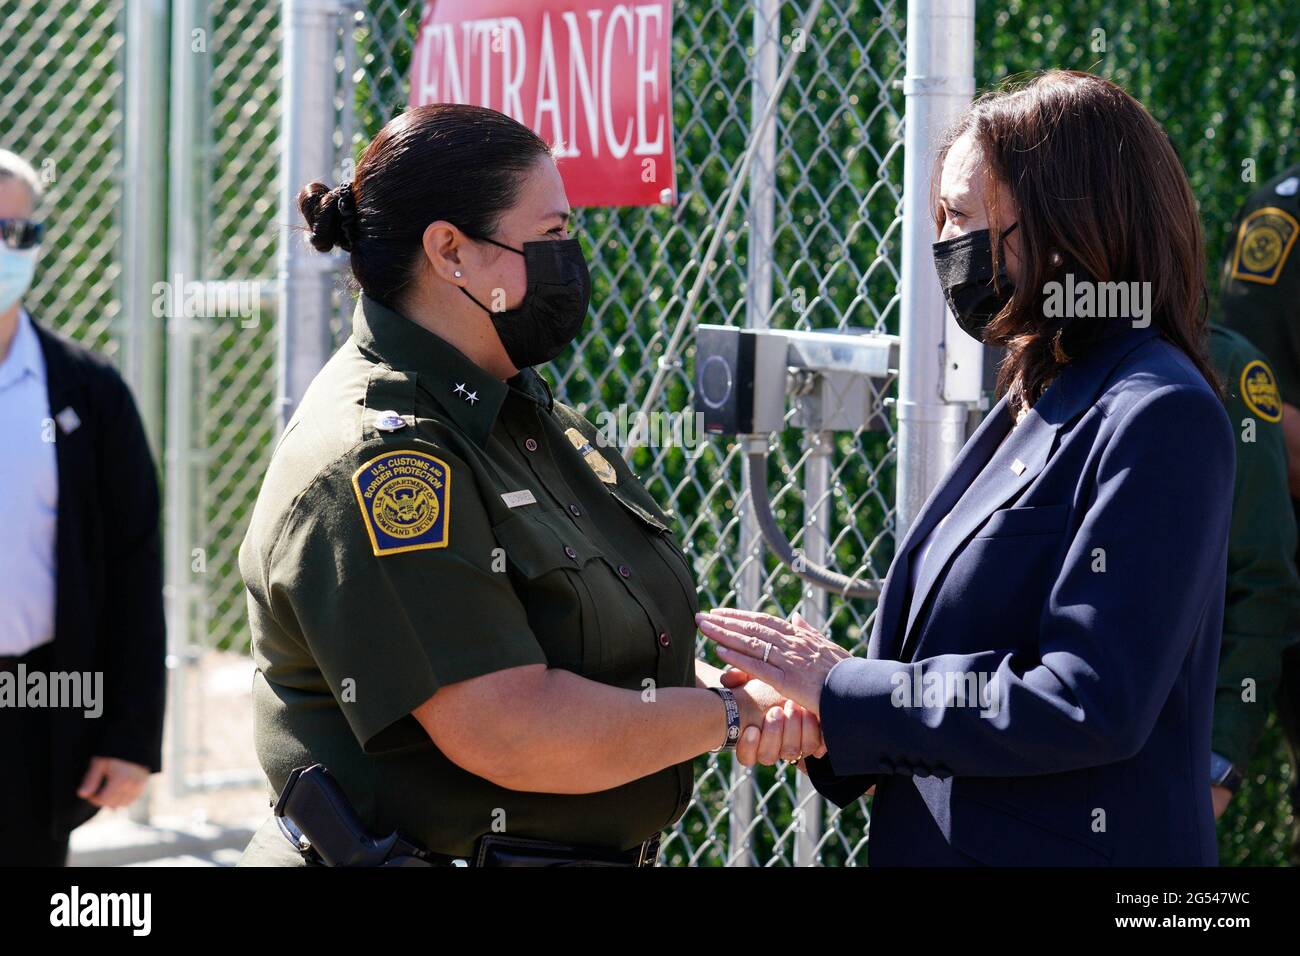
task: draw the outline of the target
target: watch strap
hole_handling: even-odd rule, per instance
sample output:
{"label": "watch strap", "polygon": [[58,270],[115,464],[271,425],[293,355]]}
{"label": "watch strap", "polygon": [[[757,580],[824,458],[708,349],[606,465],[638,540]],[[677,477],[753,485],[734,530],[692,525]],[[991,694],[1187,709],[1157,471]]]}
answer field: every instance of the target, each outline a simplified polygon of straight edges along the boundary
{"label": "watch strap", "polygon": [[722,699],[726,708],[727,724],[726,738],[721,746],[710,751],[714,753],[734,751],[741,732],[739,706],[732,691],[728,688],[720,687],[708,688],[717,693]]}

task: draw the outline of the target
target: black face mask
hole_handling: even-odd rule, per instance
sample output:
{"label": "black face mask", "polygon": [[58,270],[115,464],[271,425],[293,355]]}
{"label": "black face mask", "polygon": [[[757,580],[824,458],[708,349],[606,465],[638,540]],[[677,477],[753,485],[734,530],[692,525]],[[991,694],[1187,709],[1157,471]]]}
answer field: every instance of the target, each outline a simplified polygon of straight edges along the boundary
{"label": "black face mask", "polygon": [[588,309],[591,291],[589,270],[579,242],[575,239],[544,240],[525,242],[521,251],[486,237],[482,240],[524,256],[526,275],[526,293],[518,308],[498,312],[487,308],[462,286],[460,290],[487,313],[508,356],[515,367],[521,369],[550,361],[574,340],[581,328]]}
{"label": "black face mask", "polygon": [[[932,247],[935,265],[945,297],[955,319],[964,332],[981,342],[989,322],[1009,301],[1014,288],[1005,271],[1003,255],[999,255],[999,268],[995,276],[992,263],[992,247],[989,229],[984,229],[934,243]],[[1000,242],[1016,228],[1019,223],[1014,223],[1001,233]]]}

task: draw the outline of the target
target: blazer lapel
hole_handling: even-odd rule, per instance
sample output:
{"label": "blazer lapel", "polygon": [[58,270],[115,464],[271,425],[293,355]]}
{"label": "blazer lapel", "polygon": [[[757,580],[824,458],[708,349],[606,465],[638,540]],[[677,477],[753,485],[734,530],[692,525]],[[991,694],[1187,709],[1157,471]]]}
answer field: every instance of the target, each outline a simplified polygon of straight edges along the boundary
{"label": "blazer lapel", "polygon": [[994,450],[1010,428],[1011,421],[1005,396],[994,407],[963,446],[954,462],[927,499],[914,519],[896,553],[883,586],[868,652],[868,656],[890,658],[902,633],[898,626],[905,610],[911,573],[912,553],[943,516],[947,514],[984,467]]}
{"label": "blazer lapel", "polygon": [[[917,581],[908,605],[906,629],[893,629],[894,640],[880,642],[900,651],[895,657],[900,660],[910,644],[908,639],[938,578],[958,548],[997,510],[1025,489],[1043,471],[1052,452],[1059,430],[1090,407],[1124,356],[1157,334],[1155,326],[1136,329],[1125,323],[1115,323],[1088,354],[1066,367],[1000,447],[995,446],[1011,425],[1005,396],[967,445],[972,453],[968,458],[964,449],[952,471],[952,476],[925,505],[925,521],[917,520],[916,534],[907,536],[909,552],[945,514],[949,519],[936,534],[926,558],[922,579]],[[905,592],[910,574],[910,557],[894,585],[894,590]],[[1000,411],[1001,426],[989,426]],[[956,467],[965,460],[965,469]]]}
{"label": "blazer lapel", "polygon": [[[84,589],[82,566],[83,550],[77,538],[86,521],[83,513],[84,477],[93,473],[88,436],[91,410],[86,404],[85,383],[81,372],[69,359],[56,338],[33,320],[46,366],[47,399],[54,424],[57,479],[55,632],[54,653],[58,667],[77,659],[73,645],[81,641],[88,628],[78,596]],[[62,416],[66,409],[71,409],[75,417]]]}
{"label": "blazer lapel", "polygon": [[921,577],[916,583],[910,604],[904,643],[905,649],[920,612],[939,575],[959,546],[999,508],[1026,488],[1043,471],[1054,442],[1058,425],[1046,421],[1032,408],[1019,425],[1014,428],[1003,444],[992,453],[987,463],[948,513],[948,519],[936,533],[928,551]]}

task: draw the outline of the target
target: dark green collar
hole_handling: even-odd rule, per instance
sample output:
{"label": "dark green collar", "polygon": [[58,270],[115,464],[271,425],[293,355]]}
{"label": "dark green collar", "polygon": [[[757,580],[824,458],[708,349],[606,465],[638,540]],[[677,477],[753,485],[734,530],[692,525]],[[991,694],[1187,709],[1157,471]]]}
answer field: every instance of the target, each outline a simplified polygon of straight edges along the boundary
{"label": "dark green collar", "polygon": [[414,375],[418,385],[446,411],[453,421],[481,446],[485,444],[507,396],[512,389],[549,410],[553,403],[549,387],[534,369],[524,369],[507,383],[495,378],[445,340],[363,293],[358,300],[353,319],[353,337],[362,350],[394,370]]}

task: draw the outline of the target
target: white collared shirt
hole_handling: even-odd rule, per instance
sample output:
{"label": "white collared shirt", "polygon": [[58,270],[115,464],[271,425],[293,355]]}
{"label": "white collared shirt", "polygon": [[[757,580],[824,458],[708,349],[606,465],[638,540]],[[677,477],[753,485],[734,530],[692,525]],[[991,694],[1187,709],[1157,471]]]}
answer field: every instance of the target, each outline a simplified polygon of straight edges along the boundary
{"label": "white collared shirt", "polygon": [[20,656],[54,639],[56,584],[56,531],[58,490],[54,424],[49,407],[45,362],[31,317],[20,309],[17,329],[8,353],[0,366],[0,541],[0,656]]}

